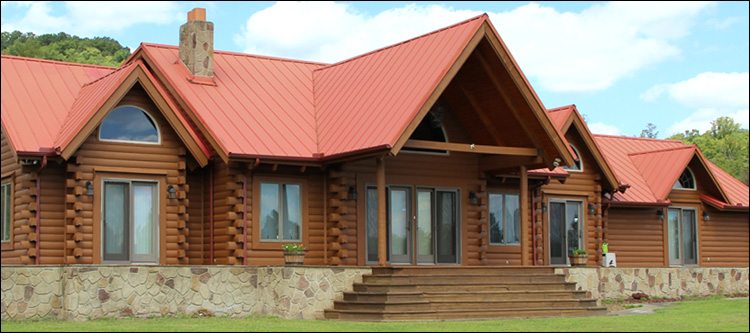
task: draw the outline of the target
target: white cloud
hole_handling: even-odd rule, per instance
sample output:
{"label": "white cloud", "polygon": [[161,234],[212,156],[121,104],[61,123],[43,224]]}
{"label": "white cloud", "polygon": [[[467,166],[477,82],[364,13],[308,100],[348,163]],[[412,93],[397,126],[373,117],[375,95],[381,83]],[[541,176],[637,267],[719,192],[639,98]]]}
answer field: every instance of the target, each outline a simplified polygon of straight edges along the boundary
{"label": "white cloud", "polygon": [[675,123],[668,128],[668,134],[681,133],[687,130],[696,129],[703,132],[711,128],[710,122],[721,116],[730,116],[744,128],[748,128],[748,108],[750,104],[750,77],[747,72],[741,73],[720,73],[706,72],[681,82],[656,85],[642,94],[641,99],[648,101],[653,101],[664,95],[684,106],[697,110],[685,118]]}
{"label": "white cloud", "polygon": [[595,122],[597,123],[593,123],[587,124],[587,125],[590,131],[595,134],[616,135],[620,135],[621,132],[620,129],[615,126],[607,125],[601,122]]}
{"label": "white cloud", "polygon": [[184,13],[175,2],[143,1],[122,2],[116,1],[108,2],[70,1],[64,3],[62,12],[57,16],[53,14],[52,4],[48,2],[27,2],[16,4],[28,8],[24,15],[20,19],[3,22],[2,27],[3,31],[19,30],[25,32],[34,32],[35,34],[56,33],[63,30],[71,35],[88,36],[100,36],[107,33],[122,31],[134,25],[144,23],[167,24],[184,18]]}
{"label": "white cloud", "polygon": [[[564,12],[537,4],[528,4],[507,12],[487,13],[493,23],[527,76],[538,78],[539,88],[560,92],[578,92],[604,90],[617,81],[649,66],[675,57],[681,50],[672,42],[689,34],[696,17],[701,11],[716,4],[699,2],[677,3],[639,2],[614,2],[603,4],[596,4],[580,13]],[[357,12],[347,4],[327,2],[304,3],[296,2],[280,2],[251,16],[235,40],[246,52],[331,63],[409,39],[481,14],[477,11],[458,10],[440,5],[422,5],[412,4],[382,12],[372,16]]]}
{"label": "white cloud", "polygon": [[698,110],[686,118],[670,126],[667,131],[669,136],[670,135],[678,133],[682,133],[688,130],[696,129],[701,133],[703,133],[711,128],[711,122],[717,118],[723,116],[727,116],[732,118],[743,128],[747,129],[749,126],[749,122],[748,118],[750,115],[748,109],[740,110],[735,112],[717,109],[706,108]]}

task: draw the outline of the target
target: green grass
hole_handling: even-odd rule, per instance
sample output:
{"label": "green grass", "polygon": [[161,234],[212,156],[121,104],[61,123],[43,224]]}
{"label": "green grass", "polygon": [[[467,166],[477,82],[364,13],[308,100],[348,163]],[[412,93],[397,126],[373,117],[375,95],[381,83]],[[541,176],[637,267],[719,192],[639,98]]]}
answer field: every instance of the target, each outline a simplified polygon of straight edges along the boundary
{"label": "green grass", "polygon": [[129,319],[104,319],[85,322],[46,321],[2,322],[2,331],[30,331],[41,332],[64,331],[205,331],[285,331],[304,332],[353,331],[447,331],[454,332],[477,331],[546,331],[555,332],[578,331],[593,331],[597,332],[620,331],[646,332],[651,331],[749,331],[748,300],[731,300],[721,299],[678,303],[670,307],[656,310],[657,314],[615,317],[520,319],[481,321],[424,322],[412,323],[368,323],[302,320],[285,320],[274,317],[217,318],[189,318]]}

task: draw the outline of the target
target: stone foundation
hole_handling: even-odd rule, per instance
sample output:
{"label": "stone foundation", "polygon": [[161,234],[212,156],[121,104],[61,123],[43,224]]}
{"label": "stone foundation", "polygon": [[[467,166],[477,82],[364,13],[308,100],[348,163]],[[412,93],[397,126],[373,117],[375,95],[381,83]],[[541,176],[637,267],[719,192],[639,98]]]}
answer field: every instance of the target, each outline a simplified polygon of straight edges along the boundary
{"label": "stone foundation", "polygon": [[353,283],[362,281],[362,275],[372,273],[370,268],[292,267],[178,266],[2,266],[2,320],[38,318],[81,320],[109,317],[135,316],[139,317],[162,316],[208,312],[218,315],[244,316],[251,315],[274,315],[282,318],[309,319],[323,319],[323,310],[333,306],[333,301],[342,299],[344,291],[351,291]]}
{"label": "stone foundation", "polygon": [[749,293],[748,268],[707,268],[695,267],[673,268],[621,268],[584,267],[580,268],[556,268],[554,273],[566,275],[566,281],[578,283],[578,290],[586,290],[589,297],[600,300],[629,298],[633,293],[645,293],[651,297],[672,298],[683,296],[700,296],[742,293]]}

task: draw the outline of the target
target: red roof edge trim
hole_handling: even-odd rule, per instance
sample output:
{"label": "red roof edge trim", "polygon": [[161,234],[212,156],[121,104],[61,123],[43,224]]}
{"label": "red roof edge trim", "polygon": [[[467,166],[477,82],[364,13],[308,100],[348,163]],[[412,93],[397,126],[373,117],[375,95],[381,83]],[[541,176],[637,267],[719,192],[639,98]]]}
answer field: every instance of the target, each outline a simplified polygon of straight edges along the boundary
{"label": "red roof edge trim", "polygon": [[723,211],[727,210],[738,211],[746,211],[750,210],[750,206],[736,205],[730,205],[724,202],[709,195],[705,194],[700,194],[700,199],[705,203],[713,207]]}
{"label": "red roof edge trim", "polygon": [[230,158],[251,159],[271,160],[278,161],[287,161],[310,162],[327,162],[333,160],[381,151],[386,152],[392,148],[389,144],[382,145],[351,151],[329,155],[318,153],[313,154],[313,156],[309,157],[278,156],[274,155],[235,154],[230,152],[229,156]]}
{"label": "red roof edge trim", "polygon": [[488,15],[486,13],[463,21],[438,30],[433,31],[405,41],[395,44],[391,45],[375,50],[344,60],[316,69],[314,71],[322,70],[337,66],[366,56],[396,47],[428,36],[433,35],[452,28],[478,20],[483,18],[488,22]]}
{"label": "red roof edge trim", "polygon": [[614,201],[604,198],[602,201],[603,204],[609,204],[613,206],[622,206],[645,207],[669,207],[672,203],[671,201],[653,202],[643,202],[621,201]]}

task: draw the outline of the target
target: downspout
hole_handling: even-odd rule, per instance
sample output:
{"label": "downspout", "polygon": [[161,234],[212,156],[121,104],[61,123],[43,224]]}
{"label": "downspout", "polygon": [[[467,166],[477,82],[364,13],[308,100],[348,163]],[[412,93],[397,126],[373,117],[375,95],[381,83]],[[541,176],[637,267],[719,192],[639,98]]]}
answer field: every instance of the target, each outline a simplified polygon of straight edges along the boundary
{"label": "downspout", "polygon": [[36,211],[35,215],[36,221],[36,241],[35,248],[36,252],[35,261],[35,265],[40,265],[40,245],[41,223],[40,213],[41,209],[41,175],[47,164],[47,157],[45,154],[42,159],[42,164],[37,172],[36,191],[37,192],[36,199]]}
{"label": "downspout", "polygon": [[210,265],[214,265],[214,209],[213,190],[214,192],[213,181],[214,176],[213,173],[214,166],[212,163],[209,172],[210,172],[209,177],[209,218],[210,240]]}
{"label": "downspout", "polygon": [[551,176],[548,176],[545,180],[535,185],[531,188],[529,192],[532,193],[531,201],[531,205],[532,209],[531,208],[532,230],[532,238],[533,242],[532,247],[532,254],[533,258],[532,262],[532,266],[536,266],[537,260],[536,230],[536,218],[535,197],[535,193],[541,186],[549,184],[551,180]]}

